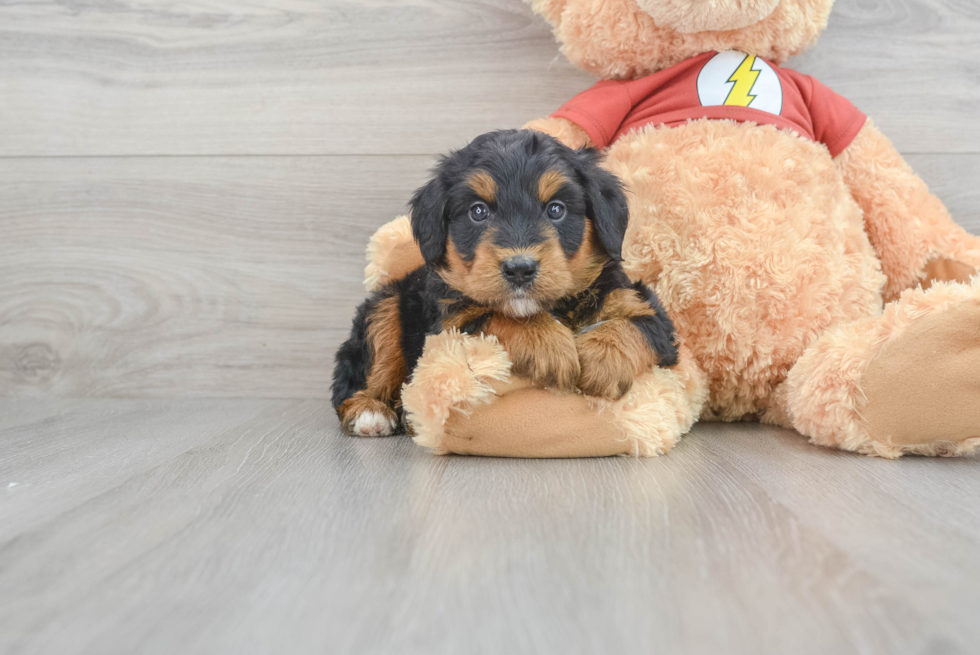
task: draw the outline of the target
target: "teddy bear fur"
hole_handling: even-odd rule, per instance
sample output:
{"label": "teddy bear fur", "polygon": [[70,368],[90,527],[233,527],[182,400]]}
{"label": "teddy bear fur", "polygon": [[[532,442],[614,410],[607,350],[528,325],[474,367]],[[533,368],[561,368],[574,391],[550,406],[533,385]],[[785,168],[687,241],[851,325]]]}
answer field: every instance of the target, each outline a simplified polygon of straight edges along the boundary
{"label": "teddy bear fur", "polygon": [[[626,272],[653,286],[676,326],[682,346],[679,366],[640,375],[629,394],[614,402],[534,388],[510,375],[506,353],[490,338],[447,333],[430,337],[415,375],[403,392],[403,403],[417,442],[437,453],[541,457],[612,455],[652,456],[666,453],[697,420],[757,420],[796,429],[816,444],[890,458],[906,454],[965,455],[980,444],[980,240],[962,230],[870,120],[845,150],[834,159],[824,146],[773,126],[704,119],[673,127],[648,126],[625,134],[607,148],[606,164],[630,189],[631,220],[623,250]],[[739,50],[781,63],[813,42],[825,26],[833,0],[725,0],[696,4],[681,0],[532,0],[531,7],[552,24],[563,53],[576,65],[604,79],[641,77],[707,51]],[[417,262],[404,216],[381,229],[372,240],[368,277],[371,286],[397,276]],[[576,147],[591,145],[585,131],[565,119],[548,117],[526,124]]]}

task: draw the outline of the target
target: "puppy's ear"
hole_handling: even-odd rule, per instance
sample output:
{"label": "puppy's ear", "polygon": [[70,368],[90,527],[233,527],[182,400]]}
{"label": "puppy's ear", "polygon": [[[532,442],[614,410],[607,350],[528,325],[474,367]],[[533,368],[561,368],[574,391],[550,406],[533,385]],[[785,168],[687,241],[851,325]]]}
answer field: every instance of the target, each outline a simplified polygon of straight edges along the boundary
{"label": "puppy's ear", "polygon": [[445,212],[447,188],[438,172],[432,180],[416,191],[410,203],[412,229],[414,238],[418,244],[422,255],[427,265],[440,261],[446,252],[447,228]]}
{"label": "puppy's ear", "polygon": [[621,182],[616,176],[600,166],[601,156],[595,148],[585,148],[576,151],[577,164],[576,168],[585,190],[588,217],[592,219],[600,241],[611,258],[617,261],[622,261],[622,247],[629,219],[628,202]]}

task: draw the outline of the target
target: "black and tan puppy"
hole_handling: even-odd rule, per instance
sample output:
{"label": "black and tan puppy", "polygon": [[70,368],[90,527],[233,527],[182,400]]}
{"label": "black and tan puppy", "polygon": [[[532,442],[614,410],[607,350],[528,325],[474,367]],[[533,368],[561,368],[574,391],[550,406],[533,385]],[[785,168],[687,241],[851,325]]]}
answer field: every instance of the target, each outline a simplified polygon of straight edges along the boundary
{"label": "black and tan puppy", "polygon": [[614,399],[626,393],[637,374],[657,366],[674,366],[678,357],[672,324],[652,292],[641,283],[632,284],[619,265],[628,218],[627,202],[617,178],[599,166],[600,156],[594,149],[572,150],[550,137],[536,132],[511,130],[486,134],[440,161],[430,182],[417,191],[411,202],[412,229],[426,264],[375,293],[358,309],[350,339],[337,351],[332,400],[345,431],[355,436],[388,435],[398,428],[401,417],[400,391],[421,356],[425,336],[449,329],[495,335],[513,360],[512,373],[551,388]]}

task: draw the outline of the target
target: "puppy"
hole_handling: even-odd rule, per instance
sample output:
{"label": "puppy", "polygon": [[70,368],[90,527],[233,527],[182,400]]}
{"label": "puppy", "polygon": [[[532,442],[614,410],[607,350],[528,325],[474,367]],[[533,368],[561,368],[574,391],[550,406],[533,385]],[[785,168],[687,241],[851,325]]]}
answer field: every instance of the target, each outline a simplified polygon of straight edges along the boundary
{"label": "puppy", "polygon": [[621,249],[628,220],[627,201],[617,177],[600,167],[600,154],[593,149],[571,150],[549,136],[531,131],[510,130],[486,134],[440,160],[432,180],[417,191],[411,201],[411,223],[425,265],[374,293],[357,311],[350,338],[337,352],[332,402],[348,435],[367,436],[392,434],[402,421],[400,393],[422,353],[425,336],[447,330],[494,335],[510,355],[513,375],[527,378],[544,387],[615,399],[627,392],[638,373],[677,363],[677,349],[673,326],[654,294],[642,283],[631,283],[621,267]]}

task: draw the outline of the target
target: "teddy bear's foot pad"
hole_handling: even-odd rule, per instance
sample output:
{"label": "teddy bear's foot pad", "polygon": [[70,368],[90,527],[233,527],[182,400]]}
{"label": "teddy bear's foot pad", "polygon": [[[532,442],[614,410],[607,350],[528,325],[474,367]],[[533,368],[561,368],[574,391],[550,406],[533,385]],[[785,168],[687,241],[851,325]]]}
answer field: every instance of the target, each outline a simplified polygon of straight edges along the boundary
{"label": "teddy bear's foot pad", "polygon": [[871,361],[863,377],[862,386],[867,402],[861,410],[867,431],[873,440],[910,452],[935,455],[962,455],[965,446],[975,447],[980,439],[980,298],[971,298],[916,320],[891,342],[887,343]]}

